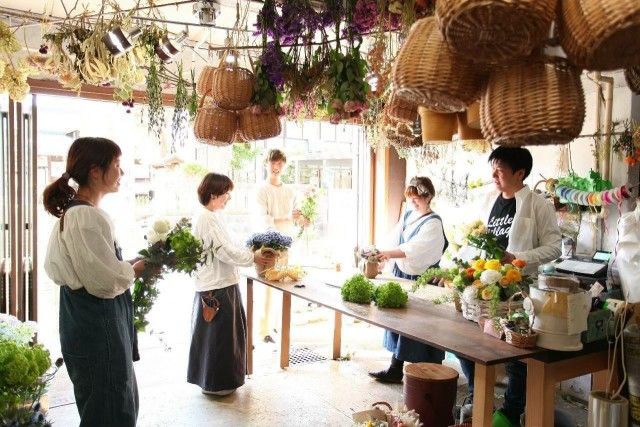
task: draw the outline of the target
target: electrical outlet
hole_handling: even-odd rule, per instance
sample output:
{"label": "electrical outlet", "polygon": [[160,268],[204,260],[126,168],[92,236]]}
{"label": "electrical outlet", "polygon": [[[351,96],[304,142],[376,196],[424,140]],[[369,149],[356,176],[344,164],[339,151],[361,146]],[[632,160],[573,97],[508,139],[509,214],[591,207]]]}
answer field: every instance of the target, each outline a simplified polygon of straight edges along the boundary
{"label": "electrical outlet", "polygon": [[620,313],[620,311],[626,304],[626,302],[622,300],[614,299],[610,298],[606,300],[607,306],[607,308],[616,314],[616,315]]}

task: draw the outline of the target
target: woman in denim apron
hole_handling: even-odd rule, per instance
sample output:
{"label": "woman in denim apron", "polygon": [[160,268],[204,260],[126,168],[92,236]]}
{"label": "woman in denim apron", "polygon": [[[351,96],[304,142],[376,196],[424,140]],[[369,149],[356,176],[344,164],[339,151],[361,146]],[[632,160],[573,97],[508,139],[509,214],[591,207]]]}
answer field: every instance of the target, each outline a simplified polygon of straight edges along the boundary
{"label": "woman in denim apron", "polygon": [[[437,267],[442,255],[448,246],[448,242],[444,234],[441,218],[431,210],[430,204],[435,194],[435,190],[430,179],[426,177],[414,177],[405,191],[405,196],[410,202],[412,209],[407,211],[391,233],[391,245],[394,249],[381,251],[377,258],[381,260],[394,262],[393,271],[395,276],[410,280],[416,280],[427,268]],[[405,361],[414,363],[419,362],[441,363],[444,358],[444,351],[397,334],[390,331],[385,331],[383,343],[386,349],[393,353],[390,368],[375,372],[370,372],[369,375],[381,381],[392,382],[401,382],[403,377],[403,366]]]}
{"label": "woman in denim apron", "polygon": [[[120,167],[121,150],[114,142],[103,138],[79,138],[70,146],[65,174],[45,189],[43,197],[45,209],[60,219],[54,226],[49,242],[45,263],[45,272],[60,288],[60,314],[59,323],[61,347],[67,370],[74,387],[74,393],[81,420],[80,426],[135,426],[138,412],[138,393],[133,364],[133,344],[134,340],[133,309],[130,289],[134,279],[145,266],[142,260],[123,261],[120,249],[116,242],[112,223],[107,213],[97,206],[106,194],[118,191],[123,173]],[[71,178],[78,184],[77,190],[68,184]]]}

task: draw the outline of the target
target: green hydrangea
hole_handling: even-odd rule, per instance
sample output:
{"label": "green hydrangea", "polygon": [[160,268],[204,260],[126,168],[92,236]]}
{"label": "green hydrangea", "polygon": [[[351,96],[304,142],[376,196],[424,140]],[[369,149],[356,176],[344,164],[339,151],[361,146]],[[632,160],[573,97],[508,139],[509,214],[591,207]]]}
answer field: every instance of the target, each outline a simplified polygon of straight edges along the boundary
{"label": "green hydrangea", "polygon": [[406,306],[408,299],[408,293],[403,289],[399,283],[395,282],[389,282],[377,287],[375,291],[375,300],[378,307],[385,308],[401,308]]}
{"label": "green hydrangea", "polygon": [[33,387],[40,376],[44,375],[51,365],[49,357],[49,353],[41,344],[37,344],[32,347],[28,345],[19,345],[13,342],[4,342],[0,344],[0,392],[12,392],[17,394],[22,389]]}
{"label": "green hydrangea", "polygon": [[341,293],[343,300],[356,303],[365,304],[370,303],[373,298],[374,292],[374,286],[372,282],[364,277],[362,274],[357,274],[346,281],[341,290]]}

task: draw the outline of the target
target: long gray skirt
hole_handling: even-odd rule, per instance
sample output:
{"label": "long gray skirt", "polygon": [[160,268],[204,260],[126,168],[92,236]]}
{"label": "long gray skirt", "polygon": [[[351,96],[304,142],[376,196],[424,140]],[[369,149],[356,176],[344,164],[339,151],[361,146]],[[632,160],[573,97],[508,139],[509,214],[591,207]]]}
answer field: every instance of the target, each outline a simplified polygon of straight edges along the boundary
{"label": "long gray skirt", "polygon": [[192,335],[189,358],[187,382],[198,386],[207,391],[217,391],[233,389],[241,386],[245,383],[246,364],[247,322],[238,284],[213,291],[213,296],[220,302],[219,311],[211,323],[205,322],[202,312],[201,296],[207,296],[209,291],[195,292],[192,322]]}

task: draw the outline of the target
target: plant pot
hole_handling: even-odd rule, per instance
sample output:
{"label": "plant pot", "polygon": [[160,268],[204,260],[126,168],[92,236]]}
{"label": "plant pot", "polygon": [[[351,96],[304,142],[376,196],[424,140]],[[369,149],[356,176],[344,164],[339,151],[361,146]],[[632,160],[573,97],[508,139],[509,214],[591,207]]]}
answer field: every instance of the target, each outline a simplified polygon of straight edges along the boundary
{"label": "plant pot", "polygon": [[628,426],[628,421],[629,403],[627,399],[621,396],[612,399],[610,395],[603,391],[593,391],[589,393],[588,422],[588,427]]}
{"label": "plant pot", "polygon": [[265,265],[255,264],[255,270],[259,277],[264,277],[266,271],[270,269],[274,268],[279,265],[288,265],[288,250],[282,250],[278,251],[271,248],[267,248],[263,247],[255,252],[260,252],[262,255],[267,257],[269,262]]}
{"label": "plant pot", "polygon": [[379,273],[379,272],[378,268],[379,264],[378,262],[370,262],[372,261],[363,260],[360,264],[360,269],[366,278],[370,279],[374,279]]}

